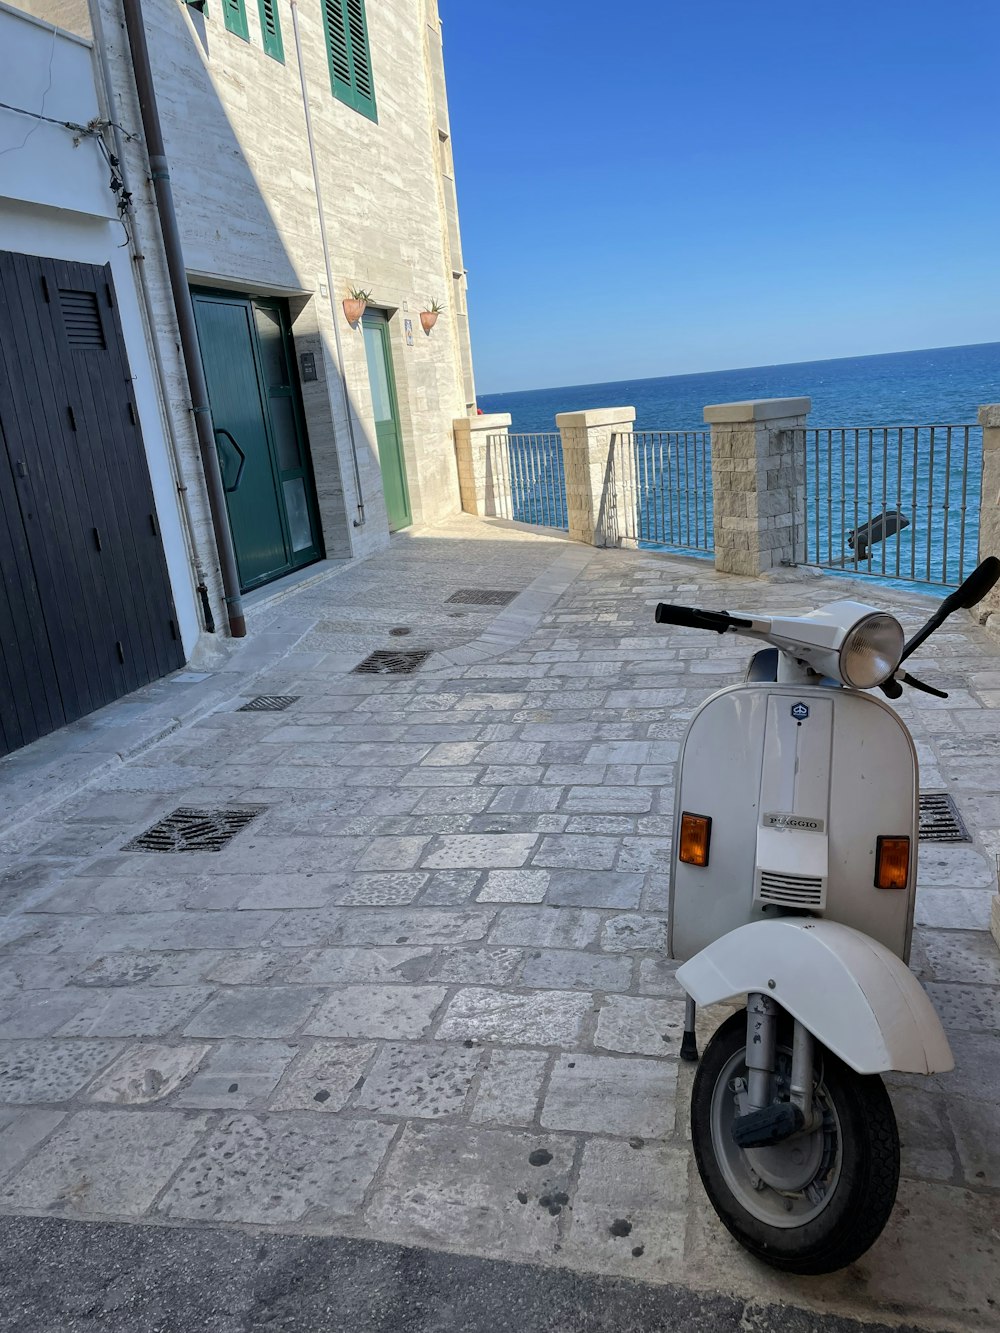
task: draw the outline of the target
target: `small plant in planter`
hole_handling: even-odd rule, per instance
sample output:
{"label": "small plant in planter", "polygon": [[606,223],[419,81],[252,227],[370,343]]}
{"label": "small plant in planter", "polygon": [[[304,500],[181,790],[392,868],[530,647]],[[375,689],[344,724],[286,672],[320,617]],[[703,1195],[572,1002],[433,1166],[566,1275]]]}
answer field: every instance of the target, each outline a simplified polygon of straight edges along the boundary
{"label": "small plant in planter", "polygon": [[352,289],[349,297],[343,301],[343,305],[345,316],[350,324],[356,324],[363,316],[367,303],[371,296],[371,291],[362,289]]}
{"label": "small plant in planter", "polygon": [[420,322],[425,333],[429,333],[437,321],[439,314],[443,311],[444,307],[435,301],[431,303],[428,309],[420,313]]}

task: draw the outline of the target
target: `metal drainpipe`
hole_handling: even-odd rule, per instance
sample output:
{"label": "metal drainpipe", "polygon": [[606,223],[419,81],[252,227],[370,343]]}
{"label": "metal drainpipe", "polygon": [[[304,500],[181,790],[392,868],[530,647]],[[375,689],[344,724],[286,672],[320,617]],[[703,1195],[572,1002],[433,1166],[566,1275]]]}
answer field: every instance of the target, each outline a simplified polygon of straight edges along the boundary
{"label": "metal drainpipe", "polygon": [[215,633],[215,625],[208,594],[205,571],[195,538],[187,483],[173,418],[168,406],[169,394],[159,340],[155,333],[156,320],[146,273],[145,258],[141,241],[141,226],[133,203],[123,134],[114,116],[114,97],[103,20],[101,0],[95,0],[91,12],[103,87],[103,99],[112,134],[127,216],[130,246],[140,288],[140,307],[152,355],[162,422],[168,445],[168,457],[175,487],[180,499],[182,526],[189,563],[195,575],[197,592],[201,601],[204,627],[207,632]]}
{"label": "metal drainpipe", "polygon": [[290,0],[294,37],[308,144],[327,283],[327,287],[336,346],[344,409],[347,422],[357,498],[358,517],[353,520],[353,527],[361,527],[366,523],[365,507],[351,407],[347,390],[344,358],[340,335],[336,301],[317,159],[308,98],[308,92],[299,27],[297,0]]}
{"label": "metal drainpipe", "polygon": [[220,563],[230,632],[234,638],[246,637],[246,627],[238,574],[210,408],[173,197],[139,0],[122,0],[151,173],[192,406]]}

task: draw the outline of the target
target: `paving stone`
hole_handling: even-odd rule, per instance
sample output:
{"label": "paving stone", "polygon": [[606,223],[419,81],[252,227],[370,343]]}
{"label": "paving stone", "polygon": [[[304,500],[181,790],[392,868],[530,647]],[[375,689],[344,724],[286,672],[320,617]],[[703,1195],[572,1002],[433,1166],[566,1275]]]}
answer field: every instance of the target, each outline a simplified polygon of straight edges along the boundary
{"label": "paving stone", "polygon": [[935,981],[975,982],[1000,987],[1000,950],[990,935],[979,931],[928,931],[919,931],[919,938],[924,948],[928,965]]}
{"label": "paving stone", "polygon": [[[634,1147],[628,1142],[593,1139],[584,1143],[579,1182],[573,1196],[571,1228],[563,1249],[566,1261],[592,1271],[624,1274],[633,1279],[655,1280],[682,1279],[690,1155],[688,1148],[649,1143]],[[623,1236],[622,1222],[629,1226]]]}
{"label": "paving stone", "polygon": [[[553,1134],[477,1129],[457,1135],[452,1126],[407,1125],[365,1210],[365,1223],[373,1236],[406,1236],[410,1244],[422,1244],[484,1255],[550,1259],[560,1236],[559,1218],[537,1202],[540,1197],[569,1192],[573,1152],[573,1140]],[[533,1155],[544,1163],[534,1167],[529,1160]],[[521,1194],[530,1200],[521,1204]]]}
{"label": "paving stone", "polygon": [[305,1115],[230,1115],[206,1137],[197,1155],[185,1166],[159,1205],[161,1211],[172,1218],[222,1222],[277,1225],[308,1221],[313,1224],[350,1215],[358,1208],[391,1140],[394,1128],[371,1120],[339,1121]]}
{"label": "paving stone", "polygon": [[634,786],[617,787],[609,786],[570,787],[563,807],[568,811],[591,813],[645,813],[651,808],[652,794],[648,789]]}
{"label": "paving stone", "polygon": [[0,1103],[23,1104],[64,1101],[73,1097],[102,1069],[122,1051],[122,1042],[95,1040],[71,1040],[43,1039],[28,1041],[0,1041]]}
{"label": "paving stone", "polygon": [[640,960],[638,989],[640,994],[662,996],[683,1000],[685,993],[676,978],[676,972],[681,963],[669,959],[653,957]]}
{"label": "paving stone", "polygon": [[616,838],[592,837],[576,835],[547,835],[542,838],[541,843],[532,860],[532,864],[538,866],[572,868],[584,870],[610,870],[613,866],[620,847],[620,840]]}
{"label": "paving stone", "polygon": [[289,1036],[299,1029],[322,999],[324,992],[310,987],[289,985],[261,987],[234,987],[220,993],[184,1027],[184,1035],[198,1037],[237,1037],[260,1038]]}
{"label": "paving stone", "polygon": [[463,906],[467,904],[481,881],[482,871],[473,869],[436,871],[430,874],[426,885],[419,897],[420,906]]}
{"label": "paving stone", "polygon": [[994,1031],[1000,1028],[1000,988],[949,983],[928,983],[925,988],[931,999],[945,1028],[969,1031]]}
{"label": "paving stone", "polygon": [[477,901],[487,902],[539,903],[544,900],[549,884],[549,873],[543,869],[518,869],[514,870],[494,870],[489,872],[484,885],[476,896]]}
{"label": "paving stone", "polygon": [[[428,880],[427,874],[422,872],[394,873],[355,874],[343,888],[334,892],[331,896],[336,903],[343,906],[381,906],[406,905],[413,901]],[[416,839],[423,845],[427,839]]]}
{"label": "paving stone", "polygon": [[208,1123],[206,1116],[174,1111],[151,1111],[141,1114],[123,1110],[83,1110],[67,1120],[48,1143],[43,1154],[36,1154],[2,1191],[7,1206],[69,1217],[98,1217],[115,1216],[136,1219],[144,1214],[188,1154],[195,1148]]}
{"label": "paving stone", "polygon": [[604,784],[606,775],[606,766],[603,762],[591,764],[555,764],[547,767],[541,781],[546,785],[572,787],[586,785],[600,786]]}
{"label": "paving stone", "polygon": [[522,971],[521,985],[542,989],[571,988],[604,991],[623,991],[629,989],[631,978],[631,960],[623,958],[610,958],[574,950],[558,950],[547,949],[533,951],[529,956]]}
{"label": "paving stone", "polygon": [[200,1044],[178,1044],[144,1043],[127,1049],[91,1087],[86,1095],[88,1101],[121,1105],[144,1105],[169,1097],[200,1064],[211,1048]]}
{"label": "paving stone", "polygon": [[[482,939],[493,921],[493,913],[476,909],[443,911],[429,908],[401,909],[355,909],[339,910],[326,926],[321,918],[313,922],[307,913],[290,914],[280,930],[275,930],[276,942],[298,943],[308,947],[322,943],[359,946],[403,944],[422,945]],[[317,938],[317,930],[325,935],[323,942]]]}
{"label": "paving stone", "polygon": [[665,1138],[671,1134],[674,1121],[674,1096],[677,1079],[676,1062],[621,1057],[561,1054],[555,1063],[541,1114],[541,1125],[550,1129],[583,1131],[600,1134]]}
{"label": "paving stone", "polygon": [[991,888],[996,893],[997,869],[982,853],[969,846],[922,843],[918,855],[918,885],[922,887],[942,886],[946,888],[959,887],[964,889]]}
{"label": "paving stone", "polygon": [[578,949],[583,949],[596,940],[601,927],[601,918],[598,912],[578,909],[543,907],[513,907],[501,909],[490,937],[493,944]]}
{"label": "paving stone", "polygon": [[50,1111],[33,1107],[25,1110],[0,1109],[0,1181],[13,1173],[34,1150],[59,1124],[65,1118],[62,1111]]}
{"label": "paving stone", "polygon": [[424,1045],[389,1045],[383,1048],[355,1100],[356,1108],[376,1112],[381,1115],[430,1119],[456,1114],[462,1111],[481,1058],[481,1052],[458,1046]]}
{"label": "paving stone", "polygon": [[616,994],[607,998],[601,1007],[594,1044],[607,1050],[654,1056],[678,1055],[683,1031],[685,1006],[683,1000],[650,999]]}
{"label": "paving stone", "polygon": [[478,813],[486,809],[495,796],[493,792],[480,787],[460,787],[455,788],[443,787],[430,789],[422,794],[414,807],[414,814],[467,813]]}
{"label": "paving stone", "polygon": [[667,925],[666,921],[635,914],[624,914],[610,918],[605,924],[601,938],[601,949],[610,952],[641,950],[653,950],[665,952],[666,948]]}
{"label": "paving stone", "polygon": [[0,1032],[8,1039],[44,1037],[56,1032],[87,1005],[87,994],[77,991],[25,990],[11,993],[0,1000]]}
{"label": "paving stone", "polygon": [[309,1035],[332,1037],[351,1037],[416,1038],[426,1034],[435,1012],[445,998],[446,990],[440,986],[398,986],[353,985],[334,990],[302,1030]]}
{"label": "paving stone", "polygon": [[359,1044],[346,1041],[316,1041],[285,1074],[277,1091],[272,1095],[269,1104],[271,1110],[305,1110],[330,1113],[342,1110],[355,1088],[363,1081],[362,1074],[377,1049],[374,1044]]}
{"label": "paving stone", "polygon": [[288,1065],[297,1053],[297,1047],[278,1041],[225,1041],[212,1048],[207,1059],[191,1081],[176,1098],[176,1105],[192,1107],[242,1109],[266,1098],[274,1089]]}
{"label": "paving stone", "polygon": [[441,838],[439,845],[424,856],[422,863],[427,868],[515,868],[524,865],[537,842],[537,836],[522,834],[494,834],[490,835],[460,835]]}
{"label": "paving stone", "polygon": [[479,987],[471,987],[457,992],[450,1002],[436,1034],[440,1040],[468,1039],[540,1046],[573,1044],[579,1035],[582,1023],[591,1006],[590,995],[556,990],[527,995]]}
{"label": "paving stone", "polygon": [[939,888],[917,888],[914,917],[918,925],[938,928],[985,931],[989,929],[991,902],[994,895],[989,889]]}
{"label": "paving stone", "polygon": [[313,950],[302,957],[288,972],[289,982],[329,985],[376,982],[410,982],[420,979],[426,971],[433,950],[425,948],[383,946],[368,948],[334,948]]}
{"label": "paving stone", "polygon": [[512,981],[524,958],[523,950],[515,948],[492,948],[488,949],[460,947],[451,949],[446,948],[438,950],[428,968],[426,980],[451,984],[503,985]]}
{"label": "paving stone", "polygon": [[186,986],[182,987],[130,987],[85,993],[85,1006],[59,1030],[60,1036],[109,1037],[126,1037],[161,1035],[175,1028],[202,1006],[213,993],[213,987]]}
{"label": "paving stone", "polygon": [[355,863],[356,870],[409,870],[416,866],[424,849],[429,841],[428,837],[407,837],[383,837],[373,839]]}
{"label": "paving stone", "polygon": [[502,813],[551,813],[557,809],[562,794],[558,789],[533,786],[515,786],[502,786],[496,790],[489,808],[491,812]]}
{"label": "paving stone", "polygon": [[538,1111],[542,1085],[549,1056],[543,1051],[511,1050],[496,1048],[490,1053],[488,1066],[480,1072],[479,1083],[471,1115],[472,1121],[519,1127],[532,1124]]}
{"label": "paving stone", "polygon": [[945,1099],[926,1087],[893,1086],[890,1082],[890,1093],[900,1136],[902,1173],[907,1176],[928,1180],[951,1181],[956,1175],[957,1165],[952,1143],[954,1137],[945,1112]]}
{"label": "paving stone", "polygon": [[643,877],[637,874],[609,871],[576,870],[553,870],[546,900],[551,905],[562,907],[583,907],[628,909],[639,907],[643,887]]}
{"label": "paving stone", "polygon": [[621,840],[621,849],[617,864],[620,870],[642,873],[653,872],[668,873],[671,865],[671,849],[672,843],[670,838],[627,837]]}
{"label": "paving stone", "polygon": [[591,834],[617,836],[625,836],[635,832],[635,817],[615,815],[579,815],[569,818],[565,825],[565,832],[572,834]]}
{"label": "paving stone", "polygon": [[479,755],[479,762],[492,766],[497,765],[532,766],[538,764],[542,751],[542,744],[519,740],[517,741],[497,741],[484,745]]}
{"label": "paving stone", "polygon": [[437,744],[432,746],[421,762],[426,766],[447,767],[460,766],[474,763],[482,747],[478,742],[460,741],[458,742]]}
{"label": "paving stone", "polygon": [[997,1142],[996,1121],[992,1107],[987,1104],[955,1098],[942,1104],[953,1132],[962,1173],[967,1184],[975,1188],[1000,1189],[1000,1147]]}

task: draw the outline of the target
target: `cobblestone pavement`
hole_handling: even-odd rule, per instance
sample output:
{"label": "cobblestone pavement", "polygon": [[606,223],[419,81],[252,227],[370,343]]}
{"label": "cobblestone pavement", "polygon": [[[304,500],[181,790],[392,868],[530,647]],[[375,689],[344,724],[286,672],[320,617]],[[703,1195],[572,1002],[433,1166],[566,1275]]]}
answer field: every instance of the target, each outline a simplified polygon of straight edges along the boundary
{"label": "cobblestone pavement", "polygon": [[[297,696],[285,712],[242,712],[240,696],[110,771],[39,821],[18,824],[5,838],[0,938],[0,1211],[78,1219],[252,1227],[383,1240],[701,1289],[874,1319],[968,1330],[1000,1328],[1000,956],[986,930],[1000,842],[1000,682],[995,643],[967,617],[935,636],[913,670],[951,693],[947,702],[910,694],[900,705],[919,747],[924,788],[951,790],[976,841],[921,849],[914,963],[950,1032],[958,1069],[946,1078],[892,1080],[903,1139],[903,1179],[893,1221],[875,1248],[848,1272],[821,1280],[783,1278],[747,1259],[714,1219],[692,1166],[686,1127],[690,1069],[676,1060],[684,1005],[664,950],[674,768],[687,718],[708,692],[737,678],[748,647],[652,623],[657,599],[799,611],[846,594],[854,585],[795,572],[769,581],[718,576],[709,565],[640,552],[598,551],[462,519],[261,608],[245,693]],[[147,852],[126,845],[175,808],[260,807],[255,817],[219,851]],[[369,676],[351,670],[370,650],[430,651],[414,675]],[[926,598],[867,588],[912,627],[926,616]],[[475,588],[519,592],[507,608],[447,600]],[[266,652],[285,636],[295,647],[269,664]],[[0,782],[16,780],[21,761],[0,766]]]}

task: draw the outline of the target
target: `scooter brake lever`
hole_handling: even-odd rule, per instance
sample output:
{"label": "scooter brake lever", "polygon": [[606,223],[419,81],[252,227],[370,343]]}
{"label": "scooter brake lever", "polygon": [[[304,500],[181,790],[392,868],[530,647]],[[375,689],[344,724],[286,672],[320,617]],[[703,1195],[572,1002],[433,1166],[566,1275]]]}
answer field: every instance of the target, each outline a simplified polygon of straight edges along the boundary
{"label": "scooter brake lever", "polygon": [[879,686],[882,692],[888,697],[892,699],[897,699],[901,697],[903,692],[902,687],[894,677],[890,677]]}
{"label": "scooter brake lever", "polygon": [[904,671],[898,671],[897,678],[914,688],[938,698],[945,699],[949,697],[947,693],[924,683],[909,673]]}

